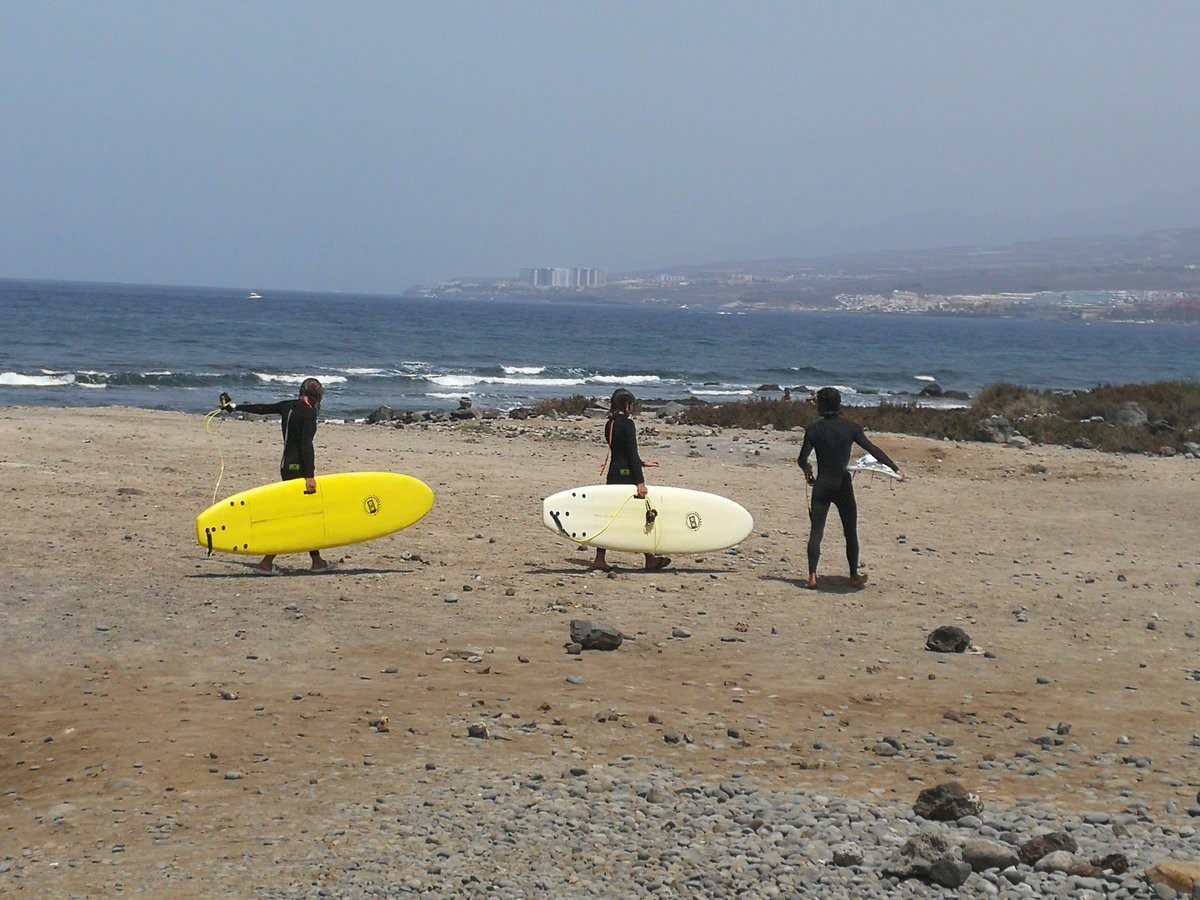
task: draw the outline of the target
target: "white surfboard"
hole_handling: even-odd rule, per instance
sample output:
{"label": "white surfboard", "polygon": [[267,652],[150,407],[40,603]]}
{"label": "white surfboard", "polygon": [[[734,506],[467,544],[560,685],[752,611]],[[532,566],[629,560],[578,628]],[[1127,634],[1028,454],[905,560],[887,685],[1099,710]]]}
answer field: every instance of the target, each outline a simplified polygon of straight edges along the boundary
{"label": "white surfboard", "polygon": [[747,537],[753,527],[752,515],[738,503],[715,494],[683,488],[651,486],[647,497],[639,500],[634,486],[617,484],[579,487],[557,493],[543,501],[543,524],[551,531],[578,544],[618,551],[657,554],[710,552],[734,546]]}
{"label": "white surfboard", "polygon": [[866,473],[883,475],[895,479],[899,479],[899,474],[883,463],[877,460],[870,454],[866,454],[846,467],[848,472],[855,473]]}

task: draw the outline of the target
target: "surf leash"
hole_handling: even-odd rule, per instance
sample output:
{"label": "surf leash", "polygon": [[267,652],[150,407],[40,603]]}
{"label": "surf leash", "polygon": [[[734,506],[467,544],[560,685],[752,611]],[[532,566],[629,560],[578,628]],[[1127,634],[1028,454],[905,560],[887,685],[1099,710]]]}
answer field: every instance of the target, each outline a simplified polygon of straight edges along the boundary
{"label": "surf leash", "polygon": [[647,507],[646,517],[647,527],[651,528],[658,512],[652,508],[648,498],[637,498],[636,492],[627,498],[605,524],[597,531],[585,538],[581,539],[574,536],[565,529],[556,513],[551,511],[550,515],[562,536],[582,546],[589,544],[604,533],[619,517],[630,501],[634,499],[644,499]]}
{"label": "surf leash", "polygon": [[205,430],[211,439],[219,457],[219,470],[216,482],[214,486],[212,504],[216,504],[218,497],[218,493],[225,469],[225,462],[223,452],[213,427],[215,422],[222,419],[226,409],[218,408],[205,415]]}
{"label": "surf leash", "polygon": [[611,414],[605,427],[606,443],[606,454],[599,469],[599,475],[603,476],[610,460],[613,440],[613,432],[616,426],[610,425],[613,421]]}

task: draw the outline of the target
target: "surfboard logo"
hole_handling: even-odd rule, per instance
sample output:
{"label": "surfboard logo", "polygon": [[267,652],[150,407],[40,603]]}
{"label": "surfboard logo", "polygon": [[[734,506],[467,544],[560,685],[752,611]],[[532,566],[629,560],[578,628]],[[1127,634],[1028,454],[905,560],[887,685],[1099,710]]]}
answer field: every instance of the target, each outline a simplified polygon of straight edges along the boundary
{"label": "surfboard logo", "polygon": [[369,495],[364,499],[363,504],[364,510],[368,516],[376,516],[381,510],[382,504],[380,498],[375,495]]}
{"label": "surfboard logo", "polygon": [[702,518],[698,512],[691,512],[685,515],[685,524],[688,529],[692,531],[698,531],[702,525]]}

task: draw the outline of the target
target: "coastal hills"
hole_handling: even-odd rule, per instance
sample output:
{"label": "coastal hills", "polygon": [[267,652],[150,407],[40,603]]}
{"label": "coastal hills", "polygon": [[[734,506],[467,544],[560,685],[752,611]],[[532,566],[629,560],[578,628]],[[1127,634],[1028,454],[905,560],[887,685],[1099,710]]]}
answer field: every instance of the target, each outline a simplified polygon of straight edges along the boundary
{"label": "coastal hills", "polygon": [[989,247],[965,246],[903,251],[882,251],[813,259],[789,258],[682,266],[611,277],[603,286],[571,289],[539,288],[512,278],[468,278],[408,289],[406,296],[533,297],[737,309],[834,310],[1188,322],[1200,322],[1200,227],[1154,231],[1131,236],[1063,238]]}

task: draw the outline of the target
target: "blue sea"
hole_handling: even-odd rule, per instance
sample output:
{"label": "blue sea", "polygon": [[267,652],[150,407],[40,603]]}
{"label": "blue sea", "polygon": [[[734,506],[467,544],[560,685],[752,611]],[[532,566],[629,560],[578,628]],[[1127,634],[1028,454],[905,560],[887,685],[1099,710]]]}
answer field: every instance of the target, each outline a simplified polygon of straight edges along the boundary
{"label": "blue sea", "polygon": [[265,291],[260,299],[229,289],[0,280],[0,405],[63,407],[117,405],[204,413],[214,408],[219,392],[228,391],[236,400],[260,402],[293,396],[301,379],[312,374],[326,383],[325,416],[354,420],[385,404],[398,411],[455,408],[463,397],[502,411],[554,396],[607,397],[618,386],[630,387],[642,399],[695,399],[716,402],[780,394],[758,390],[766,384],[798,390],[836,384],[852,405],[912,399],[928,382],[971,395],[992,384],[1011,383],[1049,390],[1169,380],[1200,381],[1199,331],[1185,326],[843,313],[743,312],[561,300],[437,299]]}

